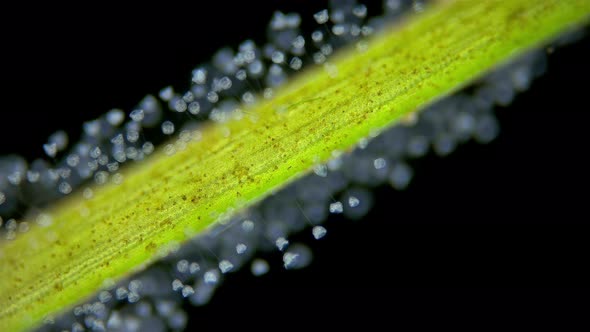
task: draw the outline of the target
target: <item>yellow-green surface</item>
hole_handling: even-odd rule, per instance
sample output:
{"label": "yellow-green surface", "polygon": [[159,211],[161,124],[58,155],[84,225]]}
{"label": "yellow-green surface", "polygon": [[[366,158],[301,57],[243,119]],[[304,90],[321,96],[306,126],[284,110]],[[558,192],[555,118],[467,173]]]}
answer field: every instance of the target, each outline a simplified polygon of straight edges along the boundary
{"label": "yellow-green surface", "polygon": [[161,150],[146,162],[125,170],[123,184],[94,188],[94,197],[88,201],[76,194],[45,212],[53,217],[50,225],[33,227],[29,232],[0,245],[0,331],[14,331],[34,327],[46,315],[58,312],[93,294],[107,280],[115,280],[151,261],[171,247],[210,226],[222,216],[258,200],[308,170],[317,162],[327,160],[334,151],[348,149],[372,131],[388,126],[431,101],[451,92],[498,63],[587,19],[590,8],[590,0],[535,0],[473,1],[445,3],[370,41],[366,52],[348,51],[331,60],[330,68],[317,68],[294,80],[271,100],[243,113],[244,119],[221,125],[211,125],[202,131],[202,139],[189,142],[184,150],[167,157]]}

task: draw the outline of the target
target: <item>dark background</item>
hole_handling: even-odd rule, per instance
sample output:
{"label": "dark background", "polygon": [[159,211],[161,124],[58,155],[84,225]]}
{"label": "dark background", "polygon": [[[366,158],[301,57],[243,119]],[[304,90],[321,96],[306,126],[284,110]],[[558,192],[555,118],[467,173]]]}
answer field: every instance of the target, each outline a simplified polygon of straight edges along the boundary
{"label": "dark background", "polygon": [[[271,273],[261,278],[252,278],[246,270],[231,275],[207,308],[191,309],[190,327],[216,329],[351,327],[374,330],[378,327],[432,327],[476,321],[476,328],[515,318],[523,328],[531,322],[567,324],[587,311],[588,296],[588,234],[587,191],[588,75],[590,71],[590,37],[556,51],[549,58],[548,72],[508,107],[497,109],[502,131],[498,140],[486,146],[469,143],[445,159],[432,156],[414,163],[417,175],[407,191],[400,193],[385,187],[375,190],[376,205],[364,220],[355,222],[334,218],[327,221],[328,235],[320,241],[312,241],[309,231],[296,238],[312,245],[315,262],[306,270],[286,272],[280,268],[280,257],[277,253],[264,256],[271,261]],[[128,110],[147,93],[154,93],[167,84],[182,88],[189,82],[191,69],[223,45],[234,45],[247,38],[264,41],[264,27],[274,9],[296,10],[310,16],[326,2],[296,1],[254,1],[229,4],[221,0],[199,8],[161,4],[127,10],[117,7],[69,8],[27,8],[2,10],[0,78],[0,154],[19,153],[30,159],[43,155],[42,144],[56,129],[65,129],[75,139],[83,123],[116,106]]]}

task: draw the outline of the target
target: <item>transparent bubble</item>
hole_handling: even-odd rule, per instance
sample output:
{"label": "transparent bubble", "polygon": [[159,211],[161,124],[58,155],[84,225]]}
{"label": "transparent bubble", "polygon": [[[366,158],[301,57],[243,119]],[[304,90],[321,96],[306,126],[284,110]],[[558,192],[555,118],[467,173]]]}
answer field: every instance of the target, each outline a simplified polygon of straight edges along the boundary
{"label": "transparent bubble", "polygon": [[326,56],[324,54],[320,52],[317,52],[313,54],[313,57],[314,63],[319,64],[323,64],[326,60]]}
{"label": "transparent bubble", "polygon": [[10,231],[12,231],[16,230],[17,226],[18,226],[16,220],[14,219],[8,219],[5,224],[5,228]]}
{"label": "transparent bubble", "polygon": [[43,145],[43,148],[48,157],[54,158],[57,154],[57,145],[54,143],[48,143]]}
{"label": "transparent bubble", "polygon": [[183,96],[182,99],[185,103],[189,103],[193,101],[194,101],[195,97],[193,93],[191,91],[187,91]]}
{"label": "transparent bubble", "polygon": [[171,86],[167,86],[169,87],[166,87],[161,90],[160,89],[159,95],[160,99],[164,100],[165,101],[169,101],[173,98],[174,94],[174,91],[172,87]]}
{"label": "transparent bubble", "polygon": [[289,245],[289,241],[285,238],[284,237],[280,237],[276,239],[275,244],[277,248],[281,251],[282,251]]}
{"label": "transparent bubble", "polygon": [[[181,99],[177,100],[176,100],[174,104],[174,110],[177,112],[185,112],[187,109],[188,108],[187,103],[185,100]],[[192,97],[192,94],[191,95]]]}
{"label": "transparent bubble", "polygon": [[299,35],[292,41],[292,45],[294,48],[301,49],[305,47],[305,39],[303,36]]}
{"label": "transparent bubble", "polygon": [[379,158],[375,159],[373,164],[375,169],[382,169],[386,167],[387,165],[387,163],[385,159],[383,158]]}
{"label": "transparent bubble", "polygon": [[413,172],[409,165],[400,162],[394,165],[389,177],[389,181],[392,186],[393,187],[398,190],[402,190],[406,188],[411,180],[413,176]]}
{"label": "transparent bubble", "polygon": [[174,279],[172,283],[172,289],[173,291],[177,291],[183,288],[183,283],[178,279]]}
{"label": "transparent bubble", "polygon": [[251,220],[244,220],[241,225],[243,231],[246,232],[250,232],[254,230],[255,225],[253,221]]}
{"label": "transparent bubble", "polygon": [[207,72],[205,69],[201,68],[198,68],[193,71],[192,81],[197,84],[205,84],[206,82],[207,76]]}
{"label": "transparent bubble", "polygon": [[124,287],[121,287],[117,288],[115,293],[118,300],[121,300],[126,298],[129,292]]}
{"label": "transparent bubble", "polygon": [[133,121],[137,122],[141,122],[145,116],[144,111],[143,109],[135,109],[130,113],[130,117]]}
{"label": "transparent bubble", "polygon": [[247,249],[247,245],[243,244],[244,243],[240,243],[236,245],[236,253],[239,254],[243,254]]}
{"label": "transparent bubble", "polygon": [[84,131],[88,136],[93,137],[98,137],[100,134],[101,129],[101,125],[99,121],[98,120],[94,120],[84,123],[83,126]]}
{"label": "transparent bubble", "polygon": [[330,213],[337,214],[339,214],[343,212],[343,206],[341,202],[335,202],[330,204],[329,209]]}
{"label": "transparent bubble", "polygon": [[361,4],[356,6],[355,6],[352,11],[353,15],[354,15],[359,18],[365,18],[367,14],[367,8],[365,5]]}
{"label": "transparent bubble", "polygon": [[18,226],[18,231],[21,233],[27,233],[30,228],[30,227],[28,222],[20,222]]}
{"label": "transparent bubble", "polygon": [[64,181],[59,184],[59,190],[62,194],[66,195],[72,192],[72,188],[70,184],[69,183]]}
{"label": "transparent bubble", "polygon": [[194,294],[195,292],[193,288],[194,287],[188,286],[190,285],[185,285],[182,289],[182,296],[186,298]]}
{"label": "transparent bubble", "polygon": [[477,120],[475,135],[475,139],[479,142],[484,144],[490,142],[496,138],[499,133],[499,126],[496,119],[490,115],[486,115],[481,117],[481,118]]}
{"label": "transparent bubble", "polygon": [[324,24],[328,22],[329,18],[328,10],[326,9],[323,10],[314,14],[314,18],[317,23],[320,24]]}
{"label": "transparent bubble", "polygon": [[340,36],[344,35],[347,31],[348,26],[343,24],[334,24],[336,25],[332,26],[332,33],[336,36]]}
{"label": "transparent bubble", "polygon": [[289,65],[290,68],[297,71],[301,69],[303,65],[303,61],[301,59],[297,57],[293,57],[290,62]]}
{"label": "transparent bubble", "polygon": [[313,41],[317,43],[319,43],[323,41],[324,37],[323,33],[321,31],[317,30],[313,32],[311,36]]}
{"label": "transparent bubble", "polygon": [[408,142],[407,152],[410,157],[416,158],[424,156],[428,151],[428,138],[422,135],[418,135],[410,138]]}
{"label": "transparent bubble", "polygon": [[163,134],[167,135],[171,135],[174,133],[175,127],[174,129],[174,124],[170,121],[166,121],[162,123],[161,127]]}
{"label": "transparent bubble", "polygon": [[328,173],[328,170],[327,166],[323,164],[319,164],[319,165],[314,166],[313,170],[315,174],[321,177],[326,177]]}
{"label": "transparent bubble", "polygon": [[186,273],[188,271],[189,267],[189,263],[188,261],[183,259],[183,260],[178,261],[177,266],[177,270],[182,273]]}
{"label": "transparent bubble", "polygon": [[326,235],[327,231],[323,226],[316,226],[312,228],[312,233],[315,239],[318,240],[322,238]]}
{"label": "transparent bubble", "polygon": [[189,266],[189,272],[190,274],[194,274],[200,271],[200,265],[198,263],[194,262],[192,262]]}
{"label": "transparent bubble", "polygon": [[343,197],[349,202],[344,208],[344,215],[349,218],[355,220],[359,219],[365,216],[368,212],[372,206],[372,196],[371,192],[366,189],[357,187],[346,190],[343,194]]}
{"label": "transparent bubble", "polygon": [[110,292],[105,290],[106,291],[101,291],[98,296],[99,301],[103,303],[105,303],[109,302],[112,298],[112,296]]}
{"label": "transparent bubble", "polygon": [[61,130],[54,133],[48,138],[48,142],[54,144],[55,144],[57,151],[62,151],[67,147],[68,141],[68,137],[67,133]]}
{"label": "transparent bubble", "polygon": [[259,258],[254,260],[253,261],[251,265],[251,273],[255,276],[261,276],[267,273],[268,273],[269,269],[270,269],[269,264],[264,260]]}
{"label": "transparent bubble", "polygon": [[283,256],[283,264],[286,269],[299,269],[303,268],[307,266],[311,263],[313,256],[311,250],[306,246],[302,244],[294,244]]}
{"label": "transparent bubble", "polygon": [[211,91],[207,93],[207,100],[211,103],[215,103],[219,101],[219,96],[216,91]]}
{"label": "transparent bubble", "polygon": [[208,284],[217,284],[219,280],[219,276],[217,270],[210,270],[206,272],[205,273],[203,277],[205,283]]}
{"label": "transparent bubble", "polygon": [[234,265],[230,262],[227,260],[221,260],[218,265],[221,272],[225,274],[226,273],[230,272],[234,267]]}

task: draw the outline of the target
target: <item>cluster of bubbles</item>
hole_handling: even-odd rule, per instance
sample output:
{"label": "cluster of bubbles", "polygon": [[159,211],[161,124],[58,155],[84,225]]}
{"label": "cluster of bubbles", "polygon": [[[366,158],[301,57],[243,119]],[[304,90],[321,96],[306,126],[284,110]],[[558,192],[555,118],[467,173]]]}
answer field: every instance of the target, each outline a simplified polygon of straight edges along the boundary
{"label": "cluster of bubbles", "polygon": [[[414,175],[409,162],[432,151],[444,157],[472,138],[481,143],[491,142],[500,132],[493,111],[494,105],[509,105],[516,93],[527,89],[535,77],[545,69],[545,53],[535,51],[483,78],[467,91],[445,98],[397,126],[362,140],[352,154],[335,153],[329,163],[316,165],[312,172],[239,215],[218,225],[206,234],[193,239],[156,264],[129,279],[117,283],[106,281],[104,289],[92,300],[55,320],[49,318],[41,330],[146,331],[183,330],[189,318],[181,308],[186,301],[197,306],[206,304],[227,275],[247,265],[254,276],[265,275],[273,265],[256,255],[262,251],[279,250],[282,254],[281,268],[296,269],[306,267],[312,261],[312,252],[304,243],[290,243],[290,235],[309,228],[314,239],[321,240],[329,231],[322,225],[331,214],[342,214],[350,219],[361,219],[373,205],[370,188],[387,183],[397,190],[406,189]],[[418,1],[384,0],[383,16],[368,18],[367,7],[352,0],[330,2],[330,7],[313,15],[318,28],[310,33],[301,33],[301,17],[297,14],[275,13],[269,25],[269,41],[260,47],[250,40],[240,44],[237,51],[225,48],[217,52],[210,62],[193,70],[190,88],[182,94],[167,86],[157,96],[147,95],[129,115],[119,109],[111,110],[99,118],[84,124],[84,133],[80,141],[68,149],[68,136],[62,131],[50,136],[43,149],[52,161],[36,160],[29,165],[21,158],[12,156],[0,158],[0,216],[10,216],[19,205],[37,206],[67,194],[91,181],[100,184],[125,181],[118,171],[121,164],[144,159],[162,138],[177,133],[178,141],[168,144],[165,149],[174,150],[195,136],[194,125],[204,120],[227,121],[234,109],[254,104],[257,98],[272,98],[274,89],[284,83],[289,76],[307,66],[326,65],[331,54],[340,47],[354,43],[362,46],[363,38],[409,10],[421,11],[425,3]],[[4,221],[0,218],[5,236],[10,240],[30,226],[11,218]],[[148,128],[159,130],[159,135],[148,135]],[[87,187],[83,193],[90,199],[92,194]]]}
{"label": "cluster of bubbles", "polygon": [[[119,170],[123,164],[140,161],[153,152],[155,147],[172,137],[178,137],[177,142],[165,145],[165,151],[170,154],[186,145],[188,139],[198,139],[200,134],[198,130],[199,124],[206,120],[222,122],[230,119],[235,110],[248,107],[256,102],[258,98],[272,98],[277,87],[285,83],[286,79],[306,66],[315,65],[327,65],[328,58],[336,49],[353,42],[362,43],[363,37],[369,36],[388,19],[394,18],[413,8],[417,10],[422,7],[421,2],[401,0],[389,0],[384,2],[384,15],[378,18],[368,18],[367,7],[354,1],[330,1],[330,9],[320,11],[311,18],[317,25],[311,33],[302,32],[301,25],[302,19],[300,14],[275,12],[268,26],[268,41],[261,47],[251,40],[242,42],[236,50],[224,48],[215,53],[210,62],[198,66],[193,70],[189,88],[179,92],[170,86],[165,87],[156,95],[147,95],[129,112],[114,108],[98,118],[84,123],[81,138],[71,145],[66,132],[59,131],[51,135],[42,147],[46,156],[28,163],[23,157],[13,155],[0,157],[0,218],[17,221],[24,211],[33,214],[57,199],[78,190],[83,190],[92,184],[121,183],[124,179]],[[4,237],[13,238],[18,234],[4,227]],[[84,195],[91,198],[92,193],[89,188]]]}
{"label": "cluster of bubbles", "polygon": [[[508,105],[517,92],[527,89],[533,78],[543,72],[545,65],[544,52],[534,52],[500,69],[476,83],[472,93],[463,92],[446,98],[427,108],[414,118],[361,142],[351,154],[338,155],[326,164],[317,165],[312,172],[239,215],[217,226],[205,235],[194,238],[157,264],[121,283],[107,285],[92,302],[77,307],[54,325],[45,325],[44,329],[55,330],[67,328],[77,332],[87,328],[93,330],[150,331],[179,330],[184,327],[188,319],[181,307],[187,302],[197,306],[205,305],[228,274],[247,266],[254,276],[263,276],[275,265],[288,269],[300,269],[312,262],[312,251],[304,243],[290,243],[289,236],[311,227],[311,236],[318,241],[328,234],[323,224],[331,214],[343,214],[346,218],[354,220],[362,218],[372,206],[372,194],[370,188],[387,183],[397,190],[405,190],[414,175],[409,161],[423,156],[432,151],[442,157],[452,152],[461,144],[473,139],[486,144],[498,136],[499,128],[493,113],[494,105]],[[282,253],[282,262],[269,262],[257,256],[260,252],[278,250]]]}

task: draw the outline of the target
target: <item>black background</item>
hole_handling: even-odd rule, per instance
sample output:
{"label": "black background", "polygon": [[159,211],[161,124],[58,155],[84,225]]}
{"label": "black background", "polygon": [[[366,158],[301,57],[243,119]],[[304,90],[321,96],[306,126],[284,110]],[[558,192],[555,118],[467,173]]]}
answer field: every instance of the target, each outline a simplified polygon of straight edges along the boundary
{"label": "black background", "polygon": [[[485,146],[469,143],[444,160],[433,156],[413,163],[417,175],[407,191],[400,193],[385,187],[375,190],[376,205],[363,221],[353,222],[334,217],[327,222],[328,235],[320,241],[313,241],[309,231],[295,238],[310,244],[315,254],[314,264],[302,271],[280,270],[280,257],[277,253],[264,256],[271,261],[271,273],[261,278],[250,277],[247,270],[231,275],[207,308],[191,309],[190,327],[213,329],[352,327],[374,330],[378,327],[413,327],[474,324],[477,328],[513,318],[521,328],[533,322],[568,324],[588,310],[588,252],[587,174],[588,78],[590,71],[590,37],[558,50],[549,57],[548,72],[508,107],[497,109],[502,131],[497,141]],[[116,7],[62,8],[27,8],[2,10],[2,60],[0,64],[0,154],[19,153],[30,159],[42,156],[42,146],[48,135],[58,129],[66,129],[74,137],[79,134],[81,124],[116,106],[128,110],[147,93],[155,93],[168,83],[183,89],[190,78],[190,70],[222,45],[234,45],[247,38],[264,41],[264,27],[274,9],[296,10],[309,16],[325,2],[297,1],[265,1],[229,3],[221,1],[202,5],[146,5],[130,10]]]}

